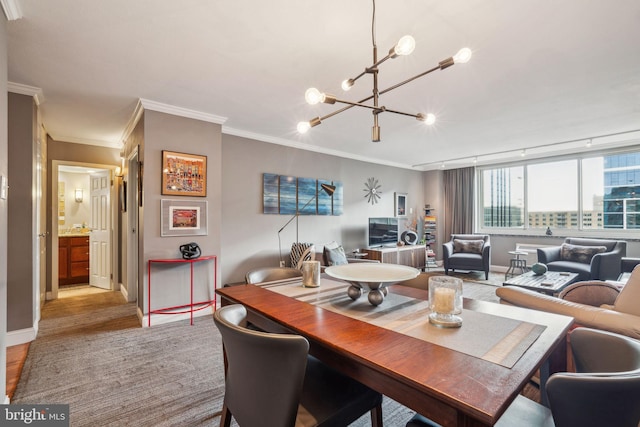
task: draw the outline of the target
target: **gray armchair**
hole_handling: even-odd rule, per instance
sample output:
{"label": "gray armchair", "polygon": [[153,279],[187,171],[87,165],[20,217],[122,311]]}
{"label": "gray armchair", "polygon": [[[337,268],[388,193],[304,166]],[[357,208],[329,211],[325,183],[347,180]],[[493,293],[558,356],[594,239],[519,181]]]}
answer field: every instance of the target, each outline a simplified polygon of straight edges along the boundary
{"label": "gray armchair", "polygon": [[462,270],[485,271],[485,279],[488,279],[489,271],[491,263],[490,236],[486,235],[452,234],[451,241],[443,244],[443,261],[445,272],[448,276],[450,270]]}
{"label": "gray armchair", "polygon": [[537,249],[538,257],[538,262],[546,264],[549,271],[561,271],[578,273],[577,281],[596,280],[616,280],[620,274],[621,266],[621,258],[626,256],[626,242],[613,240],[578,238],[566,238],[562,246],[543,248]]}

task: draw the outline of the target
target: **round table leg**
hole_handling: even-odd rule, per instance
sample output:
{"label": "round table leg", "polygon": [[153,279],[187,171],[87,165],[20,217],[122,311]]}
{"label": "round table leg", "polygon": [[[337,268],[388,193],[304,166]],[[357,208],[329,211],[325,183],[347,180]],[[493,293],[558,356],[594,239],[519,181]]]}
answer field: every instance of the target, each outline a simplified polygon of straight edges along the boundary
{"label": "round table leg", "polygon": [[385,293],[385,288],[381,288],[383,289],[372,289],[368,294],[368,299],[370,303],[374,306],[378,306],[379,305],[384,301]]}
{"label": "round table leg", "polygon": [[362,296],[363,291],[361,287],[354,284],[353,284],[348,288],[347,293],[350,298],[355,301],[356,300]]}

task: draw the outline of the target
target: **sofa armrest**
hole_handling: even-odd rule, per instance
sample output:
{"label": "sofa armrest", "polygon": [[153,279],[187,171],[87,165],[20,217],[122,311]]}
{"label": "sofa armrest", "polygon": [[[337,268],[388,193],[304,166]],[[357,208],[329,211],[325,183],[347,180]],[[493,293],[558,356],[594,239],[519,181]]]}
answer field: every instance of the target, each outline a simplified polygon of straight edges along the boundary
{"label": "sofa armrest", "polygon": [[628,272],[632,272],[635,267],[639,264],[640,264],[640,258],[621,257],[621,273]]}
{"label": "sofa armrest", "polygon": [[612,305],[619,294],[619,288],[612,284],[602,281],[582,281],[570,285],[559,293],[558,298],[568,301],[598,307],[604,304]]}
{"label": "sofa armrest", "polygon": [[606,280],[616,280],[620,274],[622,254],[618,251],[613,251],[611,252],[607,252],[594,255],[591,261],[591,271],[593,279]]}
{"label": "sofa armrest", "polygon": [[560,259],[560,255],[561,247],[557,246],[558,247],[554,247],[538,248],[537,250],[538,262],[541,263],[546,264],[550,262],[556,261]]}
{"label": "sofa armrest", "polygon": [[578,325],[604,330],[628,336],[640,340],[640,317],[611,310],[575,303],[514,286],[504,286],[496,290],[496,295],[505,303],[531,309],[573,317]]}

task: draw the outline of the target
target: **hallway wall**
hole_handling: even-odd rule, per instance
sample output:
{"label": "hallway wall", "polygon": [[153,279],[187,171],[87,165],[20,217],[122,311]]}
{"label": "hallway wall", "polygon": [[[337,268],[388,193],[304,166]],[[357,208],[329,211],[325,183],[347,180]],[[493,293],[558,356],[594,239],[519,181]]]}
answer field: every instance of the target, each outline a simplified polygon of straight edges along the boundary
{"label": "hallway wall", "polygon": [[[0,402],[5,403],[6,389],[6,342],[7,320],[7,248],[8,244],[7,235],[7,219],[8,213],[7,200],[0,198],[0,243],[0,277]],[[4,15],[0,13],[0,117],[8,117],[7,104],[7,51],[6,20]],[[0,176],[8,177],[8,126],[6,120],[0,120]]]}

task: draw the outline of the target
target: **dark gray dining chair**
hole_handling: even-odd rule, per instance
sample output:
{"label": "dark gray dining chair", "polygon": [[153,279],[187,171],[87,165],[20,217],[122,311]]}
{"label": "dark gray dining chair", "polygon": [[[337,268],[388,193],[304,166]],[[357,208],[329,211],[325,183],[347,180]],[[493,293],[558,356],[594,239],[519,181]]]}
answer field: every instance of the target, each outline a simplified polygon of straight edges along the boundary
{"label": "dark gray dining chair", "polygon": [[245,280],[247,284],[252,284],[291,278],[302,277],[302,273],[299,269],[287,267],[265,267],[252,270],[246,273]]}
{"label": "dark gray dining chair", "polygon": [[382,427],[382,395],[362,384],[330,368],[315,358],[308,355],[309,344],[305,337],[292,334],[277,334],[254,331],[245,328],[247,312],[244,306],[236,304],[223,307],[214,312],[214,321],[221,333],[227,361],[224,398],[220,426],[230,427],[232,416],[241,427],[277,426],[282,427],[305,426],[346,426],[370,411],[372,426]]}
{"label": "dark gray dining chair", "polygon": [[[576,372],[557,373],[552,375],[547,382],[546,387],[550,409],[519,395],[494,426],[496,427],[527,426],[536,427],[600,427],[605,426],[628,427],[638,427],[640,423],[640,341],[621,335],[605,331],[586,328],[577,328],[570,333],[570,341]],[[417,414],[406,425],[406,427],[437,427],[440,426],[427,418]]]}

